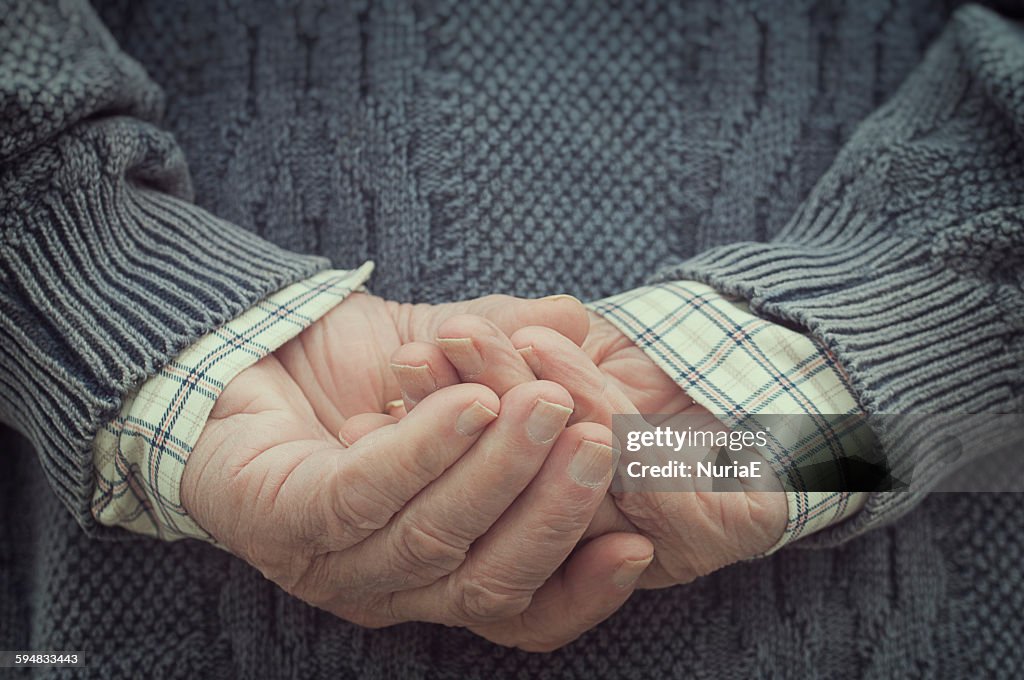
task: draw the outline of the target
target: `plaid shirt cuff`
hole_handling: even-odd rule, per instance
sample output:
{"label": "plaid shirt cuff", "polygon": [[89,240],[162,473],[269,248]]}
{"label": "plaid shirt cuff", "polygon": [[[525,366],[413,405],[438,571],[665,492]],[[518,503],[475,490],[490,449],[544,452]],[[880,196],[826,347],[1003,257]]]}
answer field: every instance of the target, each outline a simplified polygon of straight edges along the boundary
{"label": "plaid shirt cuff", "polygon": [[[811,337],[753,315],[744,299],[723,295],[703,283],[680,281],[639,288],[593,303],[590,307],[626,334],[695,401],[726,421],[757,414],[787,415],[802,414],[860,415],[861,411],[849,380],[828,350]],[[795,540],[847,518],[861,508],[867,498],[865,493],[787,491],[788,519],[783,535],[766,555]],[[826,450],[851,456],[865,442],[864,432],[855,429],[847,433],[822,432],[820,440],[805,448],[811,456]],[[795,458],[782,447],[774,446],[761,451],[773,468],[782,475]]]}
{"label": "plaid shirt cuff", "polygon": [[324,271],[273,294],[225,325],[198,340],[127,397],[118,416],[101,429],[93,444],[95,487],[91,511],[98,522],[167,540],[189,537],[211,540],[210,536],[189,517],[180,503],[179,485],[185,465],[219,395],[234,377],[290,340],[363,285],[372,272],[373,264],[369,261],[354,271]]}

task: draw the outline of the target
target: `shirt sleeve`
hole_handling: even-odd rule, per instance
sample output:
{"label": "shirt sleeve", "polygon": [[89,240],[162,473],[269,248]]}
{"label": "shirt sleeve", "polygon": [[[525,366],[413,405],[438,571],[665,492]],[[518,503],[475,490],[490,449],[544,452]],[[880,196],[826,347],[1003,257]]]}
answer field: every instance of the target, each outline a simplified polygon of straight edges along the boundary
{"label": "shirt sleeve", "polygon": [[[768,447],[760,450],[773,470],[782,475],[804,461],[839,461],[871,445],[871,436],[848,378],[827,348],[813,338],[757,316],[742,298],[723,294],[705,284],[692,281],[675,281],[639,288],[593,303],[590,307],[630,338],[695,401],[716,415],[753,414],[853,416],[849,421],[861,424],[843,429],[831,427],[831,421],[825,421],[810,442],[802,442],[797,457],[792,456],[793,447]],[[788,518],[783,535],[768,552],[850,517],[865,503],[866,493],[842,491],[786,491]]]}
{"label": "shirt sleeve", "polygon": [[[955,414],[1021,414],[1024,390],[1024,201],[1024,26],[977,4],[960,7],[917,67],[890,98],[859,125],[793,217],[768,240],[721,244],[661,271],[649,282],[700,281],[722,292],[743,297],[757,315],[806,330],[826,345],[847,372],[893,477],[906,482],[900,490],[871,492],[862,509],[847,521],[815,534],[807,542],[822,546],[835,545],[893,521],[912,509],[951,473],[977,465],[988,446],[960,446]],[[923,437],[911,419],[893,424],[890,416],[937,416],[947,421]]]}
{"label": "shirt sleeve", "polygon": [[370,262],[353,271],[326,270],[270,295],[228,323],[202,337],[126,397],[120,413],[99,431],[92,447],[95,481],[92,503],[92,515],[101,525],[118,526],[133,532],[169,540],[191,537],[209,541],[211,536],[190,518],[180,501],[180,482],[188,459],[221,392],[234,377],[299,334],[365,283],[373,269]]}

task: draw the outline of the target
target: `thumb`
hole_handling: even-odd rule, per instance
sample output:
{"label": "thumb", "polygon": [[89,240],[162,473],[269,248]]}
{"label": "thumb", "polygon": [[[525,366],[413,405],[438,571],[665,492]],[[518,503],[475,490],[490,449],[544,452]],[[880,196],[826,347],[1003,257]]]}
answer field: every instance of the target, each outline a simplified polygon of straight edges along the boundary
{"label": "thumb", "polygon": [[543,326],[554,330],[568,338],[578,345],[582,345],[588,334],[590,325],[588,313],[582,302],[570,295],[556,295],[538,299],[526,299],[503,295],[489,295],[466,303],[466,312],[483,316],[493,323],[509,337],[519,329],[530,326]]}

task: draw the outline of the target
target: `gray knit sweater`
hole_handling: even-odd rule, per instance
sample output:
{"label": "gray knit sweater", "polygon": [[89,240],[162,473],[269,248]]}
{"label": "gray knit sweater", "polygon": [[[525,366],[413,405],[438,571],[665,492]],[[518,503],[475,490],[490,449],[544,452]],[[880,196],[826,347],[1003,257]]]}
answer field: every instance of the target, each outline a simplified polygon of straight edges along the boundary
{"label": "gray knit sweater", "polygon": [[[1024,29],[990,10],[917,1],[721,2],[553,5],[545,2],[107,2],[3,0],[0,24],[0,421],[12,427],[0,432],[0,649],[87,649],[95,677],[563,677],[777,677],[1021,675],[1024,671],[1023,495],[874,495],[863,512],[810,547],[731,567],[688,586],[637,594],[618,615],[563,651],[540,657],[497,648],[463,631],[413,624],[377,631],[358,629],[289,597],[243,563],[207,546],[102,535],[89,513],[92,436],[130,390],[198,337],[278,288],[327,266],[377,260],[373,291],[395,299],[433,302],[495,292],[529,295],[565,292],[592,299],[657,278],[695,278],[746,297],[761,314],[815,333],[833,348],[871,413],[1022,411],[1024,337]],[[919,463],[923,452],[883,431],[881,440],[897,469]]]}

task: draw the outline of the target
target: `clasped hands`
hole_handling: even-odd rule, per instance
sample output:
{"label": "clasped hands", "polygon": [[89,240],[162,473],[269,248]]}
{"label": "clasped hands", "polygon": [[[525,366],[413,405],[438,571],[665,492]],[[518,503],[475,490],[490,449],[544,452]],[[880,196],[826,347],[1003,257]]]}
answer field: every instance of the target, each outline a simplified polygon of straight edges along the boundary
{"label": "clasped hands", "polygon": [[[415,620],[467,627],[491,641],[534,651],[552,650],[568,643],[616,611],[635,589],[677,585],[770,548],[782,534],[786,519],[786,495],[769,491],[608,493],[616,462],[610,427],[612,413],[705,413],[627,337],[568,295],[529,301],[500,295],[444,305],[401,305],[357,292],[293,340],[236,377],[223,391],[185,468],[180,494],[187,512],[224,547],[244,559],[289,593],[359,625],[377,627]],[[401,399],[404,407],[389,415],[385,405]]]}

